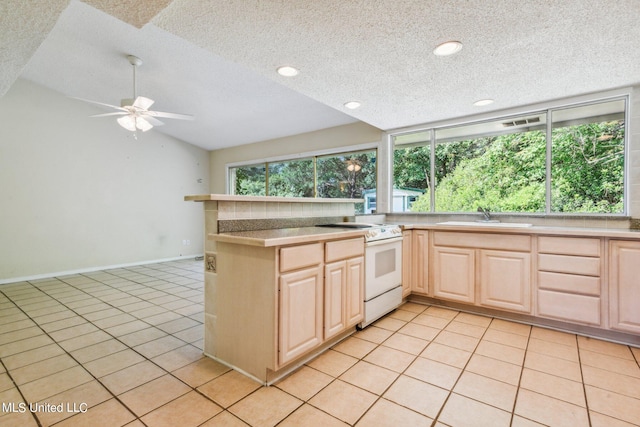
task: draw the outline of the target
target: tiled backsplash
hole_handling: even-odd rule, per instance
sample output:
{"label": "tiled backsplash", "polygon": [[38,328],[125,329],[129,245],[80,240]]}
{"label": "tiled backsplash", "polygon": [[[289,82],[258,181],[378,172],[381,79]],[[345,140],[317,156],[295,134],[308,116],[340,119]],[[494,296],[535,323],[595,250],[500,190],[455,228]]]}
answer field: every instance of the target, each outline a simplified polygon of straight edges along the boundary
{"label": "tiled backsplash", "polygon": [[234,219],[218,220],[218,233],[241,231],[248,231],[289,228],[310,227],[320,224],[330,224],[348,221],[353,222],[356,217],[350,216],[331,216],[321,217],[316,216],[312,217],[269,218],[261,219]]}
{"label": "tiled backsplash", "polygon": [[316,203],[306,202],[302,203],[284,202],[258,202],[254,201],[248,202],[218,201],[218,220],[237,219],[295,218],[312,217],[347,216],[353,216],[355,213],[354,203]]}

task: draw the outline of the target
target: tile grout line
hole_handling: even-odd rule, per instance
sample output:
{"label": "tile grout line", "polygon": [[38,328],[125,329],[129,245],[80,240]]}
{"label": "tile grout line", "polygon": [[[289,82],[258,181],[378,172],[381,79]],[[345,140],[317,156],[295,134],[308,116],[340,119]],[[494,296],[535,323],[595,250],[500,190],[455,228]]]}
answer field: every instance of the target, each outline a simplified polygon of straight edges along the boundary
{"label": "tile grout line", "polygon": [[[64,347],[60,346],[59,342],[52,337],[51,337],[49,333],[42,328],[41,325],[34,321],[32,317],[30,316],[20,307],[12,300],[11,302],[20,310],[30,319],[36,323],[37,327],[55,343],[58,347],[62,349],[62,351],[81,367],[89,375],[103,387],[104,387],[107,392],[115,399],[125,407],[136,419],[138,418],[134,412],[127,406],[113,393],[91,372],[85,368],[84,364],[78,361],[71,353],[67,351]],[[70,416],[61,420],[55,422],[54,424],[56,424],[63,421],[63,420],[70,419],[80,414],[74,414]],[[25,396],[22,393],[19,386],[14,382],[18,390],[25,401],[26,402]],[[61,392],[62,393],[77,387],[89,383],[86,382]],[[40,421],[35,413],[33,415],[37,422],[40,427],[41,425]],[[57,372],[52,374],[36,379],[25,384],[56,374]],[[68,368],[58,372],[62,372],[69,369],[74,369],[72,368]],[[43,399],[47,399],[56,395],[46,397]],[[44,293],[43,291],[38,288],[34,286],[35,288]],[[5,368],[7,373],[10,371]],[[52,358],[48,358],[43,360],[48,360]]]}
{"label": "tile grout line", "polygon": [[[523,358],[517,385],[516,388],[516,392],[511,413],[511,418],[510,425],[513,425],[514,420],[515,416],[515,410],[517,405],[518,399],[521,389],[522,378],[524,373],[525,365],[527,359],[529,346],[531,340],[531,336],[533,329],[533,327],[529,325],[529,332],[527,336],[527,344],[525,348],[524,358]],[[533,422],[537,422],[538,421],[530,420]],[[530,418],[522,417],[528,419]]]}
{"label": "tile grout line", "polygon": [[[330,385],[340,379],[339,377],[349,370],[356,364],[361,361],[372,364],[375,366],[379,366],[370,362],[367,362],[363,359],[370,354],[378,348],[392,336],[398,333],[399,329],[395,331],[391,331],[387,329],[382,328],[378,327],[381,329],[392,332],[392,334],[383,341],[379,343],[377,343],[360,338],[359,339],[376,344],[376,346],[361,357],[356,359],[359,361],[357,362],[339,375],[335,377],[326,385],[320,389],[306,400],[303,401],[303,404],[308,404],[314,408],[342,422],[346,422],[338,418],[322,409],[315,406],[309,403],[312,398],[318,395],[321,391],[325,389]],[[369,411],[379,400],[383,398],[383,394],[390,389],[397,380],[406,370],[409,366],[399,373],[395,371],[389,370],[395,373],[398,373],[398,377],[392,382],[390,384],[375,400],[372,404],[352,425],[352,426],[358,423]],[[315,371],[328,375],[327,373],[322,371],[307,364],[304,364],[309,368]],[[284,390],[278,387],[276,383],[273,386],[295,398],[299,399],[299,397],[295,396]],[[370,391],[362,388],[356,385],[350,383],[346,383],[365,391],[371,393]],[[362,331],[363,330],[358,330],[353,334],[348,336],[345,340],[352,337],[356,338],[358,337],[354,337],[355,333]],[[421,414],[410,408],[405,408],[422,416],[425,414]],[[341,354],[343,354],[356,358],[346,353],[341,352],[338,350],[333,350]],[[281,381],[298,371],[294,371],[289,375],[279,381]],[[329,348],[328,350],[331,350],[342,341]],[[277,425],[283,422],[286,418],[282,419]],[[420,355],[416,355],[412,362]],[[424,311],[431,306],[427,305]],[[415,315],[414,318],[418,316],[422,312]],[[407,324],[411,321],[406,321],[405,324]],[[371,326],[375,326],[375,323],[371,325]],[[428,343],[424,348],[428,347]],[[410,354],[410,353],[403,352],[403,353]],[[388,369],[387,367],[383,369]]]}
{"label": "tile grout line", "polygon": [[[119,338],[113,335],[102,328],[95,325],[91,320],[87,319],[84,315],[79,313],[72,308],[68,307],[64,302],[59,301],[57,297],[52,295],[41,288],[30,282],[26,282],[36,290],[51,299],[55,301],[74,313],[78,316],[82,317],[85,321],[94,326],[99,330],[110,336],[117,341],[124,345],[131,350],[156,366],[167,374],[181,382],[191,389],[197,392],[202,395],[199,391],[187,384],[179,378],[175,377],[172,373],[161,366],[136,350],[120,340]],[[10,296],[7,296],[3,291],[3,294],[12,304],[24,314],[32,321],[34,322],[36,326],[58,346],[67,355],[78,364],[78,366],[82,367],[84,370],[86,372],[103,387],[108,391],[108,393],[127,409],[138,421],[141,417],[134,413],[132,409],[130,408],[115,395],[109,388],[104,385],[102,381],[98,378],[91,372],[85,368],[84,364],[79,362],[72,354],[59,344],[59,342],[52,337],[48,332],[44,330],[40,324],[36,321],[26,312],[19,306],[15,302]],[[65,283],[66,286],[69,286],[85,294],[90,296],[91,298],[95,298],[108,305],[121,311],[119,308],[112,305],[107,302],[103,301],[100,297],[95,297],[79,287],[80,285],[76,285],[66,282],[60,278],[55,277],[55,279],[60,281],[61,283]],[[89,277],[89,279],[94,280],[95,282],[108,287],[112,289],[117,289],[108,284],[101,282]],[[152,287],[143,283],[137,283],[143,286],[153,289]],[[150,325],[150,327],[156,327],[156,325],[152,325],[146,322],[142,319],[138,319]],[[16,383],[16,387],[20,393],[23,398],[24,398],[20,389]],[[191,343],[186,342],[176,337],[176,339],[183,341],[187,345],[191,345]],[[149,381],[135,387],[134,389],[150,382]],[[38,418],[34,415],[39,425],[40,425]],[[64,419],[69,419],[76,415],[71,416]],[[161,355],[173,350],[168,351],[159,355]],[[134,296],[127,292],[124,293]],[[203,395],[205,397],[209,400],[212,400],[207,397]],[[45,376],[41,378],[45,378],[50,375]],[[68,329],[69,328],[64,328],[60,330]],[[176,397],[176,399],[182,396],[183,395]],[[168,335],[173,336],[173,334],[167,334]],[[78,275],[81,276],[86,277],[88,276]],[[189,316],[184,316],[180,315],[183,317],[187,317]],[[183,285],[179,286],[188,287]],[[88,312],[83,314],[89,314]],[[9,374],[9,371],[5,369]],[[167,311],[172,311],[171,309]],[[84,346],[80,348],[85,348]],[[160,356],[157,355],[153,357]],[[49,358],[44,360],[51,359]],[[172,399],[171,401],[176,400]],[[153,304],[157,306],[159,305]],[[99,360],[99,358],[95,360]]]}
{"label": "tile grout line", "polygon": [[[462,375],[465,371],[471,359],[477,350],[483,338],[486,334],[489,327],[494,320],[491,316],[491,320],[485,329],[474,348],[469,358],[462,369],[456,380],[449,391],[447,396],[441,406],[432,424],[432,427],[436,426],[436,423],[441,422],[439,423],[446,424],[443,422],[439,421],[439,417],[441,416],[444,409],[452,394],[455,387],[458,383]],[[459,310],[457,315],[451,319],[447,326],[462,312]],[[445,328],[440,331],[443,332]]]}
{"label": "tile grout line", "polygon": [[[15,381],[9,370],[6,366],[4,362],[0,356],[0,363],[5,371],[5,372],[11,381],[14,387],[17,391],[26,404],[27,400],[22,391]],[[21,309],[21,308],[17,306],[13,300],[4,293],[5,292],[0,291],[1,296],[2,295],[10,302],[14,305],[14,307],[22,311],[26,315]],[[32,412],[30,411],[32,417],[36,423],[38,427],[42,427],[41,423],[37,416]]]}
{"label": "tile grout line", "polygon": [[583,394],[584,398],[587,417],[588,422],[590,427],[592,426],[591,416],[589,408],[589,405],[587,397],[586,386],[584,378],[583,366],[582,361],[580,348],[578,336],[575,334],[575,340],[576,348],[578,359],[578,363],[580,370],[580,375],[582,386]]}

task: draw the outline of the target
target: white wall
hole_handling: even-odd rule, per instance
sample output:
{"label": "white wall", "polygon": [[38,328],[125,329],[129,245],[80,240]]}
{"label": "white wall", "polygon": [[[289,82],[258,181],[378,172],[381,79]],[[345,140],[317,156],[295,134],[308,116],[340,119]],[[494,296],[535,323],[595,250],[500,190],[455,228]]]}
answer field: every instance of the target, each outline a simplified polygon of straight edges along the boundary
{"label": "white wall", "polygon": [[[24,80],[18,80],[0,101],[0,257],[0,283],[16,278],[25,278],[56,273],[203,254],[203,219],[202,204],[182,201],[185,195],[208,193],[209,156],[206,151],[153,130],[134,138],[132,133],[123,129],[111,118],[88,118],[103,111]],[[190,246],[183,245],[183,240],[190,240]]]}
{"label": "white wall", "polygon": [[370,143],[380,143],[382,135],[382,130],[362,122],[355,123],[317,131],[281,138],[234,147],[217,150],[210,152],[211,171],[211,193],[226,193],[226,164],[246,161],[261,160],[273,157],[284,156],[316,151]]}

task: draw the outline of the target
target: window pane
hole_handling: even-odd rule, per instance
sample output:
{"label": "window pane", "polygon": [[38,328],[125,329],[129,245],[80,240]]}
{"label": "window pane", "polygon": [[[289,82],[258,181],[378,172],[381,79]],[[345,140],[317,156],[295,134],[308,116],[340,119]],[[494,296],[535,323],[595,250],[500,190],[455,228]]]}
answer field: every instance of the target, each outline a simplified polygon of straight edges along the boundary
{"label": "window pane", "polygon": [[576,213],[624,213],[624,117],[625,103],[623,99],[608,102],[555,111],[552,114],[553,129],[552,133],[551,212]]}
{"label": "window pane", "polygon": [[[317,197],[328,198],[363,198],[365,194],[372,194],[375,198],[376,180],[376,151],[366,151],[368,152],[345,153],[317,158]],[[355,207],[359,213],[364,211],[364,206],[360,204]]]}
{"label": "window pane", "polygon": [[314,197],[313,191],[314,179],[313,163],[312,159],[290,161],[275,163],[269,163],[269,196],[294,197]]}
{"label": "window pane", "polygon": [[438,130],[436,134],[435,167],[436,184],[435,197],[435,211],[440,212],[476,212],[479,206],[494,212],[545,212],[546,150],[545,115],[542,113],[525,116]]}
{"label": "window pane", "polygon": [[393,212],[411,211],[416,212],[430,212],[430,171],[431,167],[430,160],[430,131],[399,136],[394,139],[393,180],[394,193],[393,198]]}
{"label": "window pane", "polygon": [[241,195],[265,195],[266,169],[264,164],[259,165],[238,167],[232,170],[232,175],[234,178],[234,194]]}

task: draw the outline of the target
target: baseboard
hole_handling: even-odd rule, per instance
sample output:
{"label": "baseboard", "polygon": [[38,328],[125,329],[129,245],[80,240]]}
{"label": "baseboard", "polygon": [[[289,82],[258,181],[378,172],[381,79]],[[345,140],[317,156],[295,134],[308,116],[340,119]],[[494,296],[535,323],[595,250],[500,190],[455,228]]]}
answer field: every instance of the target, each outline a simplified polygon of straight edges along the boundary
{"label": "baseboard", "polygon": [[62,271],[28,276],[5,279],[0,279],[0,285],[33,280],[37,280],[49,278],[79,274],[98,271],[144,265],[166,262],[189,259],[191,258],[202,257],[202,254],[194,254],[190,255],[185,255],[176,257],[128,263],[93,267],[73,270]]}

